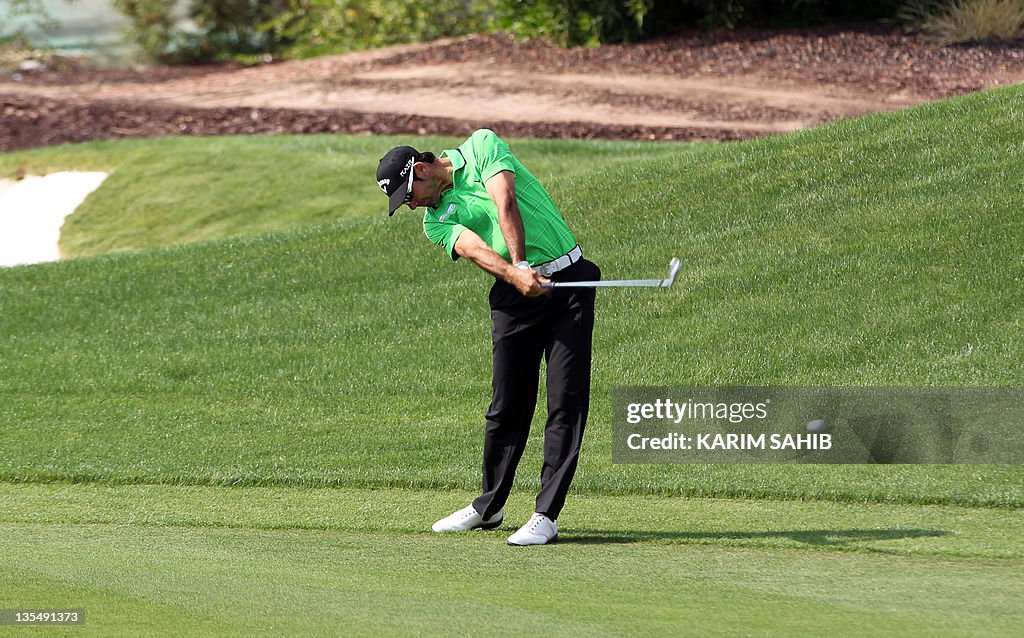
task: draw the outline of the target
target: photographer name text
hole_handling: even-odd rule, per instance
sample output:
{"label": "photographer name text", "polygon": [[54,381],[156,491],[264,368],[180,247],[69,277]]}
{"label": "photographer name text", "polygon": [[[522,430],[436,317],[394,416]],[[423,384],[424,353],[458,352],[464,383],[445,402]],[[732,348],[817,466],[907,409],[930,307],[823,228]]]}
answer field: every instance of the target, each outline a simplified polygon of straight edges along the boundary
{"label": "photographer name text", "polygon": [[629,434],[626,439],[627,447],[632,450],[828,450],[832,448],[832,435],[827,433],[795,434],[780,434],[694,433],[690,435],[677,432],[661,436],[652,437],[637,433]]}

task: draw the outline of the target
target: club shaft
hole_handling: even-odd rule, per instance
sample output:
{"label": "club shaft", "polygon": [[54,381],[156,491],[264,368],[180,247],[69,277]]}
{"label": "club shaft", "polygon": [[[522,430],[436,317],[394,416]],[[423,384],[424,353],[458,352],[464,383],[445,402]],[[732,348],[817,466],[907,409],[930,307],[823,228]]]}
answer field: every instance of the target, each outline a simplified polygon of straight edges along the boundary
{"label": "club shaft", "polygon": [[658,279],[649,279],[645,280],[615,280],[593,281],[577,281],[553,282],[550,284],[545,284],[544,287],[554,288],[569,287],[662,287],[664,284],[664,280]]}
{"label": "club shaft", "polygon": [[592,288],[601,287],[662,287],[666,288],[670,287],[673,283],[680,267],[680,259],[674,258],[670,261],[668,277],[664,279],[620,280],[585,281],[568,281],[562,282],[558,281],[544,284],[541,285],[545,288],[578,287]]}

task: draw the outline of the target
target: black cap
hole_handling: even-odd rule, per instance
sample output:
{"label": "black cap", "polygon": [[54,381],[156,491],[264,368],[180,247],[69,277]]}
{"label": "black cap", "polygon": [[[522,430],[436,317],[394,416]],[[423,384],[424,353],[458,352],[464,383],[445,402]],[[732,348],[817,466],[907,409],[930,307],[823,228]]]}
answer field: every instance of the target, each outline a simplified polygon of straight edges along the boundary
{"label": "black cap", "polygon": [[408,146],[400,146],[392,149],[380,160],[377,172],[377,181],[379,186],[389,197],[389,216],[393,215],[398,208],[405,203],[408,196],[412,189],[413,177],[413,166],[419,156],[418,150]]}

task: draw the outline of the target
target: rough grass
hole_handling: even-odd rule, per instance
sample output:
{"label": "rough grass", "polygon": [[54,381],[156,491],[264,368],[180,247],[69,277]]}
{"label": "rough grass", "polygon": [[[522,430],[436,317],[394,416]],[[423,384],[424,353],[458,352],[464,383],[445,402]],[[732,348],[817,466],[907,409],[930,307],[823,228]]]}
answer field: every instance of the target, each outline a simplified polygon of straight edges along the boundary
{"label": "rough grass", "polygon": [[[588,492],[955,503],[1015,507],[1024,500],[1017,466],[901,467],[616,466],[610,463],[610,389],[617,385],[1010,385],[1020,383],[1024,355],[1021,325],[1024,270],[1017,247],[1024,243],[1021,193],[1014,178],[1022,162],[1019,86],[902,112],[846,122],[805,133],[735,145],[669,147],[668,158],[611,163],[600,171],[554,179],[551,188],[588,252],[609,276],[659,276],[670,256],[681,256],[685,267],[672,291],[610,291],[599,296],[592,420],[577,486]],[[277,233],[0,271],[0,395],[6,410],[0,436],[0,478],[17,481],[91,481],[208,484],[465,487],[477,484],[480,428],[489,393],[487,278],[468,264],[452,264],[424,239],[413,214],[390,219],[377,209],[336,221]],[[529,447],[520,486],[535,488],[540,445]],[[572,165],[574,156],[592,154],[585,143],[556,150],[547,165]],[[355,197],[383,199],[373,184],[349,175]],[[346,140],[283,138],[284,146],[345,144]],[[5,158],[7,165],[38,162],[38,153]],[[257,143],[261,153],[273,139],[234,139],[233,144]]]}

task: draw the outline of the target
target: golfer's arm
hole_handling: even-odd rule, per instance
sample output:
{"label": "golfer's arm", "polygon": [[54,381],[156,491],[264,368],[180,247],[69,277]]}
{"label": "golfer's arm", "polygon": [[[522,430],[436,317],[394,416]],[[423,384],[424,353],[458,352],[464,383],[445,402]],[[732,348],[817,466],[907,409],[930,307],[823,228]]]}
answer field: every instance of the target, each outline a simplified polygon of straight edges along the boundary
{"label": "golfer's arm", "polygon": [[525,233],[522,219],[515,194],[515,175],[510,171],[501,171],[486,181],[485,186],[490,198],[496,203],[499,225],[509,251],[512,264],[525,260]]}
{"label": "golfer's arm", "polygon": [[462,231],[455,243],[455,252],[461,257],[471,261],[483,270],[509,283],[513,283],[515,267],[507,261],[496,252],[474,231],[467,229]]}

